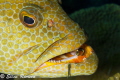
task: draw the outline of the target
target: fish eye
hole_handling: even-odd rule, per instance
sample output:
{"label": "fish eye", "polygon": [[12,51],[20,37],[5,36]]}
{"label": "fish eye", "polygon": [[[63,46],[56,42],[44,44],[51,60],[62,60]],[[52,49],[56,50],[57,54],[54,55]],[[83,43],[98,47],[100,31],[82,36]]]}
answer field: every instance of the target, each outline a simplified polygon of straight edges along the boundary
{"label": "fish eye", "polygon": [[19,18],[20,16],[20,20],[22,24],[26,27],[31,28],[36,27],[38,23],[37,20],[36,16],[29,14],[25,12],[21,12]]}
{"label": "fish eye", "polygon": [[33,23],[35,22],[33,18],[26,16],[24,16],[24,22],[29,25],[35,24]]}
{"label": "fish eye", "polygon": [[41,14],[38,9],[37,9],[33,7],[27,7],[23,8],[19,14],[19,18],[21,22],[25,27],[29,28],[33,28],[37,27],[42,23],[43,19],[43,18]]}
{"label": "fish eye", "polygon": [[38,22],[36,21],[36,17],[33,15],[26,14],[28,15],[21,14],[23,15],[20,15],[20,20],[24,26],[29,27],[27,28],[32,28],[36,26],[37,26]]}

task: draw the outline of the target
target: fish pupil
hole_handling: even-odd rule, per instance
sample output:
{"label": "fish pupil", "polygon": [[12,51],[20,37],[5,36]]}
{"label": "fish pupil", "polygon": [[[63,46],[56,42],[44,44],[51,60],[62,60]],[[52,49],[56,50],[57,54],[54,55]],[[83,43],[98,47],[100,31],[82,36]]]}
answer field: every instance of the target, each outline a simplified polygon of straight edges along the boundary
{"label": "fish pupil", "polygon": [[33,24],[34,23],[34,19],[30,17],[26,16],[24,16],[24,22],[28,24]]}

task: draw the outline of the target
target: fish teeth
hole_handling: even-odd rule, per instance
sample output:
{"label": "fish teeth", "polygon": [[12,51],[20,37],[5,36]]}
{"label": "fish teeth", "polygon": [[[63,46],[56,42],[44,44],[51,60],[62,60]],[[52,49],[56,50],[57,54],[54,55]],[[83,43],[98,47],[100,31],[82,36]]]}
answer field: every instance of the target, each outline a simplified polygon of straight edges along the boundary
{"label": "fish teeth", "polygon": [[57,61],[59,63],[62,61],[59,61],[61,60]]}
{"label": "fish teeth", "polygon": [[55,62],[59,63],[62,62],[60,61],[62,60],[59,60]]}
{"label": "fish teeth", "polygon": [[79,51],[77,49],[76,51],[70,52],[70,54],[75,55],[77,55],[75,54]]}
{"label": "fish teeth", "polygon": [[48,62],[52,62],[55,63],[57,61],[53,60],[49,60]]}
{"label": "fish teeth", "polygon": [[57,60],[48,60],[48,62],[56,63],[60,63],[61,61],[62,60],[55,61]]}
{"label": "fish teeth", "polygon": [[51,60],[48,60],[48,62],[51,62]]}
{"label": "fish teeth", "polygon": [[53,60],[49,60],[49,62],[53,62]]}
{"label": "fish teeth", "polygon": [[63,55],[60,57],[66,59],[64,58],[69,58],[67,56]]}

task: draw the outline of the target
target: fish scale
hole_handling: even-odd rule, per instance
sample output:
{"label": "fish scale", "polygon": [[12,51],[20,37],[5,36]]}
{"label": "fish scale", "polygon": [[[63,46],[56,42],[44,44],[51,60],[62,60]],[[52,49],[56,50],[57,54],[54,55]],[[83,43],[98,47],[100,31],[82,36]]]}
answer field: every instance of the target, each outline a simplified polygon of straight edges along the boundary
{"label": "fish scale", "polygon": [[[68,72],[70,72],[71,77],[72,76],[81,75],[89,75],[93,73],[94,73],[97,68],[97,58],[94,52],[83,62],[78,63],[61,63],[43,68],[42,69],[38,69],[40,65],[41,65],[52,58],[65,53],[73,51],[77,49],[83,44],[85,43],[86,39],[86,37],[83,30],[79,27],[79,25],[70,19],[59,5],[59,0],[33,0],[35,1],[29,0],[1,0],[0,3],[0,42],[1,40],[0,47],[0,72],[3,73],[17,75],[32,75],[42,77],[65,77],[69,76]],[[67,69],[69,64],[71,65],[71,69]],[[87,67],[92,67],[88,69]]]}

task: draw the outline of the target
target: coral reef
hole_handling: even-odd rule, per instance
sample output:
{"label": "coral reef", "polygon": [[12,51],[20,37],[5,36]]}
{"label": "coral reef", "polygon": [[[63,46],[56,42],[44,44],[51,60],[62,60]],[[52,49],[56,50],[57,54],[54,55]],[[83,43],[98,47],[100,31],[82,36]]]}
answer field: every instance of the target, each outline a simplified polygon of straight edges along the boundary
{"label": "coral reef", "polygon": [[120,73],[117,73],[113,76],[108,78],[108,80],[120,80]]}
{"label": "coral reef", "polygon": [[120,0],[62,0],[62,5],[64,9],[68,14],[72,13],[77,10],[85,8],[96,7],[98,7],[103,5],[112,3],[120,5]]}

